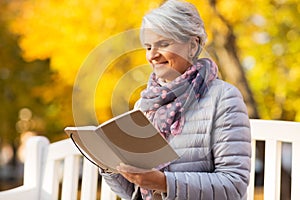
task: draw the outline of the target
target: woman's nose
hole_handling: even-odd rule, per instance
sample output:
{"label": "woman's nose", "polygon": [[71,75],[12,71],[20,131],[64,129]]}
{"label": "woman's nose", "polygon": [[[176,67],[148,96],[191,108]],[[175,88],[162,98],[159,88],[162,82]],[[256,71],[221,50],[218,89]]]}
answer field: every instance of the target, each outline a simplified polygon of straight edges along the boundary
{"label": "woman's nose", "polygon": [[160,54],[159,53],[159,52],[157,48],[153,48],[147,52],[147,56],[148,60],[152,60],[158,58]]}

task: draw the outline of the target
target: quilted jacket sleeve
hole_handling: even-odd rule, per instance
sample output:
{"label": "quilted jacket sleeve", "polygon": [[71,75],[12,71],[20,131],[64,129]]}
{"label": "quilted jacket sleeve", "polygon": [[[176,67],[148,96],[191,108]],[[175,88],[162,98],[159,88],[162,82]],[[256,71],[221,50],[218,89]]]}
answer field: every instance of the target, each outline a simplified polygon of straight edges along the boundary
{"label": "quilted jacket sleeve", "polygon": [[212,136],[211,147],[211,152],[214,164],[214,169],[212,173],[204,172],[165,172],[167,179],[167,193],[163,195],[164,199],[176,199],[180,200],[187,199],[220,200],[235,200],[246,199],[246,195],[250,174],[251,145],[250,126],[249,120],[245,104],[239,91],[235,87],[226,85],[218,98],[216,105],[215,117],[213,122],[211,136]]}
{"label": "quilted jacket sleeve", "polygon": [[105,179],[106,183],[110,186],[111,190],[117,194],[120,197],[124,199],[131,199],[132,194],[134,190],[134,185],[126,180],[124,177],[119,174],[109,174],[101,172],[101,169],[100,172],[101,176]]}

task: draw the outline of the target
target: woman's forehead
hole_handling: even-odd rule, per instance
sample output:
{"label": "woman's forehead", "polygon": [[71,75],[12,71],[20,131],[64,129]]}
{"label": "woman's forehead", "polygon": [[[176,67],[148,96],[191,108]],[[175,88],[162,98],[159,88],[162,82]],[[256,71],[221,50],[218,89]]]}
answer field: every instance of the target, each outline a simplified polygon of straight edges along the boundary
{"label": "woman's forehead", "polygon": [[157,33],[155,30],[151,29],[144,29],[142,35],[143,33],[143,37],[144,43],[154,43],[160,41],[167,40],[171,40],[171,38],[168,38]]}

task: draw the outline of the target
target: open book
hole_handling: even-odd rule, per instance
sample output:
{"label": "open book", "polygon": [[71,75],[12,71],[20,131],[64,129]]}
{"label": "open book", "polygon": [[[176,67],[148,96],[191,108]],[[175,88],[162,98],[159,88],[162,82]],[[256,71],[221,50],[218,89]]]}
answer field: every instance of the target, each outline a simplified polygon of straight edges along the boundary
{"label": "open book", "polygon": [[76,146],[84,156],[97,166],[102,168],[106,172],[110,172],[117,173],[116,167],[121,163],[123,163],[144,169],[151,169],[175,160],[179,157],[173,149],[150,122],[141,110],[132,110],[111,119],[97,126],[66,127],[65,131],[72,139]]}

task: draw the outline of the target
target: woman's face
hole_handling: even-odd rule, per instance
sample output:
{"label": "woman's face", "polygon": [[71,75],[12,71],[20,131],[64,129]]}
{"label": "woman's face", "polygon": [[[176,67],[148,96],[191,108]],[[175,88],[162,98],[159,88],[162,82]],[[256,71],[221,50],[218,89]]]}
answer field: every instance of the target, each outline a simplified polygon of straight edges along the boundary
{"label": "woman's face", "polygon": [[184,73],[191,64],[188,60],[189,52],[189,43],[180,43],[168,38],[162,36],[157,34],[149,29],[145,29],[143,34],[144,38],[144,44],[143,44],[146,49],[146,57],[148,61],[152,66],[153,70],[157,77],[163,80],[168,82],[173,80],[177,77]]}

